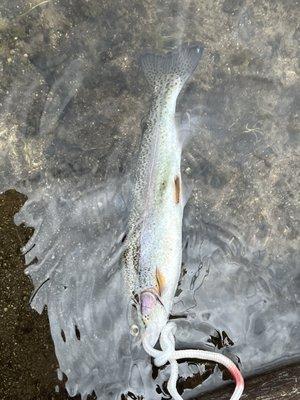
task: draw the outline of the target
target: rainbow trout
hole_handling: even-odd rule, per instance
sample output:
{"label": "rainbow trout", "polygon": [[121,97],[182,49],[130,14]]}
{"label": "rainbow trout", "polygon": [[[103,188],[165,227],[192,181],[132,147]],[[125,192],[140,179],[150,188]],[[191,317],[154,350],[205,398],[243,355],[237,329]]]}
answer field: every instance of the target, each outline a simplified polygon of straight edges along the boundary
{"label": "rainbow trout", "polygon": [[[242,394],[244,386],[243,377],[233,361],[219,353],[200,350],[175,350],[175,336],[176,325],[169,318],[181,270],[182,250],[182,223],[183,211],[186,201],[183,188],[180,169],[183,140],[176,128],[175,119],[175,111],[177,98],[185,83],[196,67],[204,49],[199,45],[184,45],[173,52],[163,55],[147,54],[142,57],[141,62],[145,74],[153,93],[153,99],[149,113],[143,124],[143,133],[132,198],[132,206],[124,255],[124,271],[131,295],[137,306],[140,322],[142,343],[146,352],[154,358],[155,365],[160,366],[170,362],[170,376],[167,386],[169,392],[174,400],[182,400],[175,386],[178,376],[178,360],[189,359],[203,359],[223,364],[230,372],[237,384],[230,400],[238,400]],[[154,348],[159,339],[161,350]],[[138,327],[134,330],[131,334],[138,334]]]}
{"label": "rainbow trout", "polygon": [[165,55],[145,54],[141,59],[142,68],[153,93],[153,97],[150,110],[142,125],[142,142],[135,175],[135,181],[132,199],[132,208],[129,220],[129,231],[126,239],[127,243],[124,255],[125,275],[132,296],[139,305],[142,322],[150,345],[154,346],[158,339],[162,329],[167,323],[171,309],[181,270],[182,254],[182,224],[183,210],[185,203],[180,169],[182,148],[182,140],[176,128],[175,119],[175,111],[177,98],[186,81],[194,71],[203,52],[203,48],[199,45],[184,45],[174,51]]}

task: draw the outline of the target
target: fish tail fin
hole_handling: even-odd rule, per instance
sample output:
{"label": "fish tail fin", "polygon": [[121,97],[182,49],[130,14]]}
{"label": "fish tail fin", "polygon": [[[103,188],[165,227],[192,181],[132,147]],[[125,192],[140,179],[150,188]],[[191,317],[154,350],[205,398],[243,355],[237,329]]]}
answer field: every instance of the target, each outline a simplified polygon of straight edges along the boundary
{"label": "fish tail fin", "polygon": [[142,55],[140,59],[141,65],[147,80],[154,92],[159,91],[163,89],[167,89],[170,84],[179,83],[180,88],[182,88],[187,80],[192,74],[197,66],[203,52],[203,45],[199,44],[187,45],[186,43],[175,50],[164,55],[149,53]]}

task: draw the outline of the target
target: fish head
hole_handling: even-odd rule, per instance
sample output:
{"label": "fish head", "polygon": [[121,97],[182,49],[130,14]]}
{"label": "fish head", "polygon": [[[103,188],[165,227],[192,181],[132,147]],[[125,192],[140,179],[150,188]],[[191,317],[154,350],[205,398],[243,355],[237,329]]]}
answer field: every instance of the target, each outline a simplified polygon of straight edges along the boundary
{"label": "fish head", "polygon": [[152,346],[154,346],[158,340],[162,329],[166,324],[168,320],[168,314],[165,308],[158,295],[154,291],[150,290],[146,290],[141,293],[140,298],[140,303],[142,319],[144,324],[144,335],[148,335],[147,336],[148,343]]}

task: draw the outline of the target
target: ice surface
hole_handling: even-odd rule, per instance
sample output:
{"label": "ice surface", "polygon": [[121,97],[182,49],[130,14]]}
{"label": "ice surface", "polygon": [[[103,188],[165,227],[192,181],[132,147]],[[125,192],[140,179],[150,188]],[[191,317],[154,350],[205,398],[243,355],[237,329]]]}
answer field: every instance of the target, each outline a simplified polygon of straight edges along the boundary
{"label": "ice surface", "polygon": [[[182,117],[182,129],[190,129],[192,134],[183,154],[183,174],[192,191],[184,216],[184,245],[182,274],[172,314],[186,317],[177,319],[177,348],[202,347],[220,351],[237,361],[246,376],[299,357],[299,324],[296,311],[299,306],[299,266],[297,262],[297,151],[296,147],[297,119],[297,26],[292,2],[258,2],[237,1],[212,2],[134,2],[130,10],[127,2],[76,1],[72,8],[64,0],[37,9],[26,18],[18,34],[8,30],[6,47],[16,42],[15,50],[3,64],[4,77],[1,88],[0,155],[0,191],[14,188],[29,196],[15,223],[24,222],[36,231],[25,248],[27,271],[35,287],[31,304],[40,313],[46,304],[60,369],[68,378],[66,385],[70,395],[95,391],[100,399],[111,398],[129,390],[150,399],[161,399],[168,373],[168,367],[153,372],[149,357],[142,351],[139,340],[130,335],[131,311],[122,277],[119,258],[128,215],[131,182],[128,177],[135,164],[140,138],[140,123],[149,106],[149,90],[136,62],[138,54],[150,50],[164,51],[185,41],[200,40],[205,46],[204,60],[179,100],[178,113]],[[222,371],[207,365],[213,372],[201,387],[201,391],[222,384]],[[203,378],[204,366],[182,363],[181,376],[186,377],[198,372]],[[6,7],[12,13],[18,13],[10,4]]]}

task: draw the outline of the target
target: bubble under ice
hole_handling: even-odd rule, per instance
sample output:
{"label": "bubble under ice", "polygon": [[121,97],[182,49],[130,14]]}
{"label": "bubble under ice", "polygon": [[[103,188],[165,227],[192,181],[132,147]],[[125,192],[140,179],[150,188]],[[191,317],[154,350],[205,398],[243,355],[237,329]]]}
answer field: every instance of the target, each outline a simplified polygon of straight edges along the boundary
{"label": "bubble under ice", "polygon": [[[140,348],[139,340],[129,335],[128,299],[122,282],[119,259],[121,238],[126,230],[130,181],[123,176],[134,164],[140,133],[140,121],[147,109],[147,87],[134,61],[143,48],[165,50],[186,40],[202,40],[206,48],[203,61],[178,104],[179,115],[187,111],[192,137],[183,154],[183,171],[193,190],[184,215],[184,266],[172,314],[186,316],[177,320],[177,348],[195,347],[216,348],[240,363],[241,371],[247,376],[299,357],[299,324],[296,317],[299,276],[297,264],[296,187],[296,163],[295,145],[297,94],[295,66],[298,35],[289,2],[277,2],[273,8],[267,0],[254,5],[246,1],[225,1],[218,7],[211,7],[209,2],[181,2],[149,3],[147,7],[136,5],[129,11],[126,2],[112,0],[108,6],[105,1],[78,2],[71,9],[66,2],[50,3],[38,12],[20,22],[26,27],[12,58],[13,62],[4,71],[7,78],[1,112],[0,161],[0,179],[1,191],[13,187],[27,195],[28,199],[15,221],[35,228],[34,236],[25,248],[28,271],[36,290],[31,303],[39,312],[47,305],[56,354],[61,368],[68,378],[67,387],[70,394],[80,393],[84,396],[94,389],[99,398],[129,390],[150,399],[162,398],[154,389],[168,378],[168,368],[161,369],[153,381],[150,360]],[[186,396],[222,384],[221,371],[217,368],[196,391],[185,391]],[[204,369],[200,366],[181,364],[181,376],[186,377]]]}

